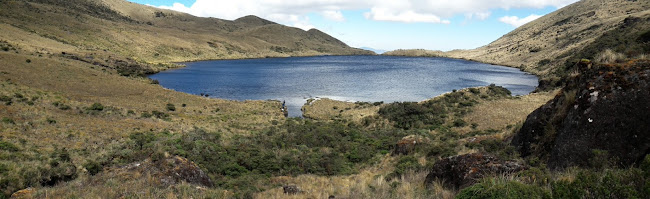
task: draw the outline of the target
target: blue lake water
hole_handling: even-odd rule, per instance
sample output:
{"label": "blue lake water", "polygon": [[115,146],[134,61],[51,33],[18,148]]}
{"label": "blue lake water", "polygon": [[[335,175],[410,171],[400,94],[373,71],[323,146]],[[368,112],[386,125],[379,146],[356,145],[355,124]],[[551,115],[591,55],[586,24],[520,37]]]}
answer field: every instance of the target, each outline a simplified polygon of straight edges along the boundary
{"label": "blue lake water", "polygon": [[519,71],[519,69],[455,59],[375,56],[323,56],[321,57],[301,57],[237,60],[207,61],[184,63],[187,67],[161,72],[148,77],[158,80],[163,87],[179,91],[198,95],[203,92],[211,97],[236,100],[265,100],[269,99],[286,101],[290,117],[301,116],[300,108],[310,98],[327,98],[345,101],[391,102],[400,101],[422,101],[456,89],[489,85],[493,83],[507,88],[515,95],[529,94],[539,84],[536,76]]}

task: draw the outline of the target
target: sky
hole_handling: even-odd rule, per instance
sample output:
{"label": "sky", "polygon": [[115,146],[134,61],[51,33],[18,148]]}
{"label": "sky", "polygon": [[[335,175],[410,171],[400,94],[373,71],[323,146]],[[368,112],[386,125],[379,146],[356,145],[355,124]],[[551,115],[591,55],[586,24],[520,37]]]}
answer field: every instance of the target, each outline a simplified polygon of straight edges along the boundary
{"label": "sky", "polygon": [[457,49],[471,49],[486,45],[522,25],[577,1],[578,0],[355,0],[195,0],[128,0],[132,2],[184,12],[201,17],[212,17],[231,20],[248,15],[255,15],[282,24],[306,30],[316,28],[337,38],[353,47],[367,47],[383,50],[408,49],[450,50]]}

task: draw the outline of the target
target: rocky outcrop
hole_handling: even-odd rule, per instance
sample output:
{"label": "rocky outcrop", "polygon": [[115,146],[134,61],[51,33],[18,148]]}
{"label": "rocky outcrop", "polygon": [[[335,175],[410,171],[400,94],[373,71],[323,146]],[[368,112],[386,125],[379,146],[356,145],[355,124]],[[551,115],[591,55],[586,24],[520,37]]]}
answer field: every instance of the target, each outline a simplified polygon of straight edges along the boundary
{"label": "rocky outcrop", "polygon": [[283,193],[286,194],[293,195],[303,192],[295,185],[286,185],[284,186],[283,187]]}
{"label": "rocky outcrop", "polygon": [[403,138],[396,144],[393,152],[392,155],[407,155],[415,151],[416,147],[423,144],[428,143],[431,141],[429,139],[422,136],[416,135],[410,135]]}
{"label": "rocky outcrop", "polygon": [[206,173],[199,168],[195,163],[188,160],[182,157],[177,156],[169,158],[160,161],[156,163],[154,163],[159,170],[159,178],[162,183],[168,185],[175,184],[179,183],[183,181],[188,183],[200,185],[208,187],[212,187],[213,183]]}
{"label": "rocky outcrop", "polygon": [[513,173],[527,169],[526,167],[519,163],[514,161],[505,161],[488,154],[478,153],[474,153],[472,154],[468,154],[450,157],[446,158],[435,163],[432,170],[427,176],[425,180],[425,184],[432,184],[434,181],[439,180],[443,181],[448,188],[461,189],[475,183],[481,178],[493,175]]}
{"label": "rocky outcrop", "polygon": [[650,60],[637,60],[621,64],[603,65],[593,65],[587,59],[579,63],[578,70],[573,72],[572,77],[568,82],[566,87],[552,100],[529,115],[520,131],[514,137],[512,143],[519,151],[522,156],[535,156],[546,162],[550,168],[558,169],[573,166],[580,166],[585,167],[592,166],[595,155],[609,154],[602,159],[610,159],[616,164],[622,166],[628,166],[641,161],[650,150],[650,77]]}
{"label": "rocky outcrop", "polygon": [[203,171],[193,162],[185,158],[178,156],[173,156],[171,157],[164,158],[155,161],[148,159],[142,162],[131,164],[121,169],[129,171],[136,171],[140,173],[148,173],[162,186],[170,186],[184,182],[211,188],[214,184],[207,174]]}

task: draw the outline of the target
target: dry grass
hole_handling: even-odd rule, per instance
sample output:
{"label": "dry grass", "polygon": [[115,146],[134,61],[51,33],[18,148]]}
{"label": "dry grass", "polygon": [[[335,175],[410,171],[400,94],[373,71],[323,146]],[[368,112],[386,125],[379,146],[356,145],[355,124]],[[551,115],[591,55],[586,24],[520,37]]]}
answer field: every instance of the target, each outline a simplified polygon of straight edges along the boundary
{"label": "dry grass", "polygon": [[403,198],[453,198],[457,191],[445,189],[440,182],[435,183],[430,187],[425,187],[424,180],[429,172],[425,171],[418,172],[414,171],[408,172],[400,178],[387,181],[385,176],[393,170],[393,163],[396,157],[386,156],[381,161],[370,168],[365,169],[358,174],[347,176],[336,176],[330,177],[310,175],[302,175],[295,177],[279,177],[272,179],[275,183],[296,185],[304,192],[294,195],[288,195],[283,193],[282,187],[278,187],[258,194],[254,198],[270,198],[274,199],[287,198],[327,198],[332,195],[338,198],[375,198],[380,199]]}
{"label": "dry grass", "polygon": [[[583,0],[567,6],[562,9],[544,16],[539,19],[520,27],[485,46],[470,50],[457,50],[445,52],[445,56],[515,67],[519,67],[529,72],[539,75],[551,74],[556,67],[562,67],[568,58],[588,45],[607,32],[617,28],[627,17],[636,17],[647,18],[650,13],[650,1],[642,1],[613,0],[609,1],[591,0]],[[546,59],[551,59],[550,63],[541,66],[537,64]]]}
{"label": "dry grass", "polygon": [[[503,129],[509,125],[513,125],[521,121],[525,120],[528,115],[533,111],[553,98],[557,91],[536,93],[509,99],[504,99],[489,101],[484,101],[473,107],[471,112],[466,115],[463,119],[469,124],[478,124],[476,130]],[[465,131],[472,130],[466,127]]]}
{"label": "dry grass", "polygon": [[382,55],[391,56],[399,56],[418,57],[444,57],[445,53],[441,51],[437,51],[420,49],[398,49],[400,50],[396,50],[383,53]]}
{"label": "dry grass", "polygon": [[368,116],[372,116],[376,115],[378,111],[381,106],[375,106],[371,104],[363,104],[350,102],[346,102],[338,101],[324,98],[320,99],[314,100],[310,103],[302,107],[303,111],[303,115],[307,118],[315,119],[320,120],[325,120],[344,119],[354,121],[359,121],[363,118]]}
{"label": "dry grass", "polygon": [[[368,54],[372,52],[351,48],[330,36],[318,31],[308,31],[276,24],[261,25],[246,21],[233,21],[195,17],[188,14],[141,5],[121,0],[103,0],[101,1],[89,1],[113,10],[125,16],[113,16],[112,20],[89,14],[89,12],[104,14],[104,10],[94,8],[87,13],[74,7],[89,4],[84,1],[76,1],[67,5],[57,6],[33,2],[11,1],[3,2],[0,10],[3,14],[0,39],[34,51],[40,51],[53,54],[64,52],[92,52],[98,54],[112,54],[145,62],[162,63],[217,59],[231,59],[320,55],[333,54]],[[164,13],[163,17],[156,17],[156,12]],[[273,47],[287,49],[283,51],[273,50]],[[124,18],[128,17],[129,21],[115,18]]]}
{"label": "dry grass", "polygon": [[623,54],[622,53],[618,53],[610,49],[607,49],[597,55],[595,59],[595,62],[604,64],[608,64],[621,63],[625,61],[627,57]]}
{"label": "dry grass", "polygon": [[47,188],[40,188],[33,194],[34,198],[164,198],[168,199],[185,198],[232,198],[232,192],[225,190],[210,188],[212,189],[205,188],[191,184],[183,183],[166,187],[160,185],[159,180],[146,173],[142,173],[125,169],[116,169],[116,170],[101,173],[96,176],[91,176],[85,175],[74,181],[56,186]]}

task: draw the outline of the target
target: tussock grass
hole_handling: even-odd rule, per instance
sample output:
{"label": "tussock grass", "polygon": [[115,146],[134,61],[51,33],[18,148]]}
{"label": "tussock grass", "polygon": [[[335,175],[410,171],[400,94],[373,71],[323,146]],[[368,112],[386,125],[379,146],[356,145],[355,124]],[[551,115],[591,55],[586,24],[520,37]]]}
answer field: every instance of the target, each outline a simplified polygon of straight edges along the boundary
{"label": "tussock grass", "polygon": [[[548,92],[535,93],[510,99],[504,99],[482,102],[474,107],[471,112],[466,115],[463,119],[471,124],[477,124],[477,130],[502,129],[521,121],[525,120],[528,115],[533,111],[554,97],[556,91]],[[467,127],[460,131],[468,132],[472,130],[471,127]]]}
{"label": "tussock grass", "polygon": [[610,49],[607,49],[602,52],[598,54],[595,58],[595,62],[605,64],[609,64],[620,63],[624,62],[627,58],[627,56],[621,53],[616,52]]}
{"label": "tussock grass", "polygon": [[322,98],[323,99],[314,100],[310,103],[303,106],[302,108],[304,117],[317,120],[341,120],[341,119],[358,122],[365,117],[371,117],[377,115],[377,111],[378,111],[382,104],[382,103],[351,102],[345,102]]}

